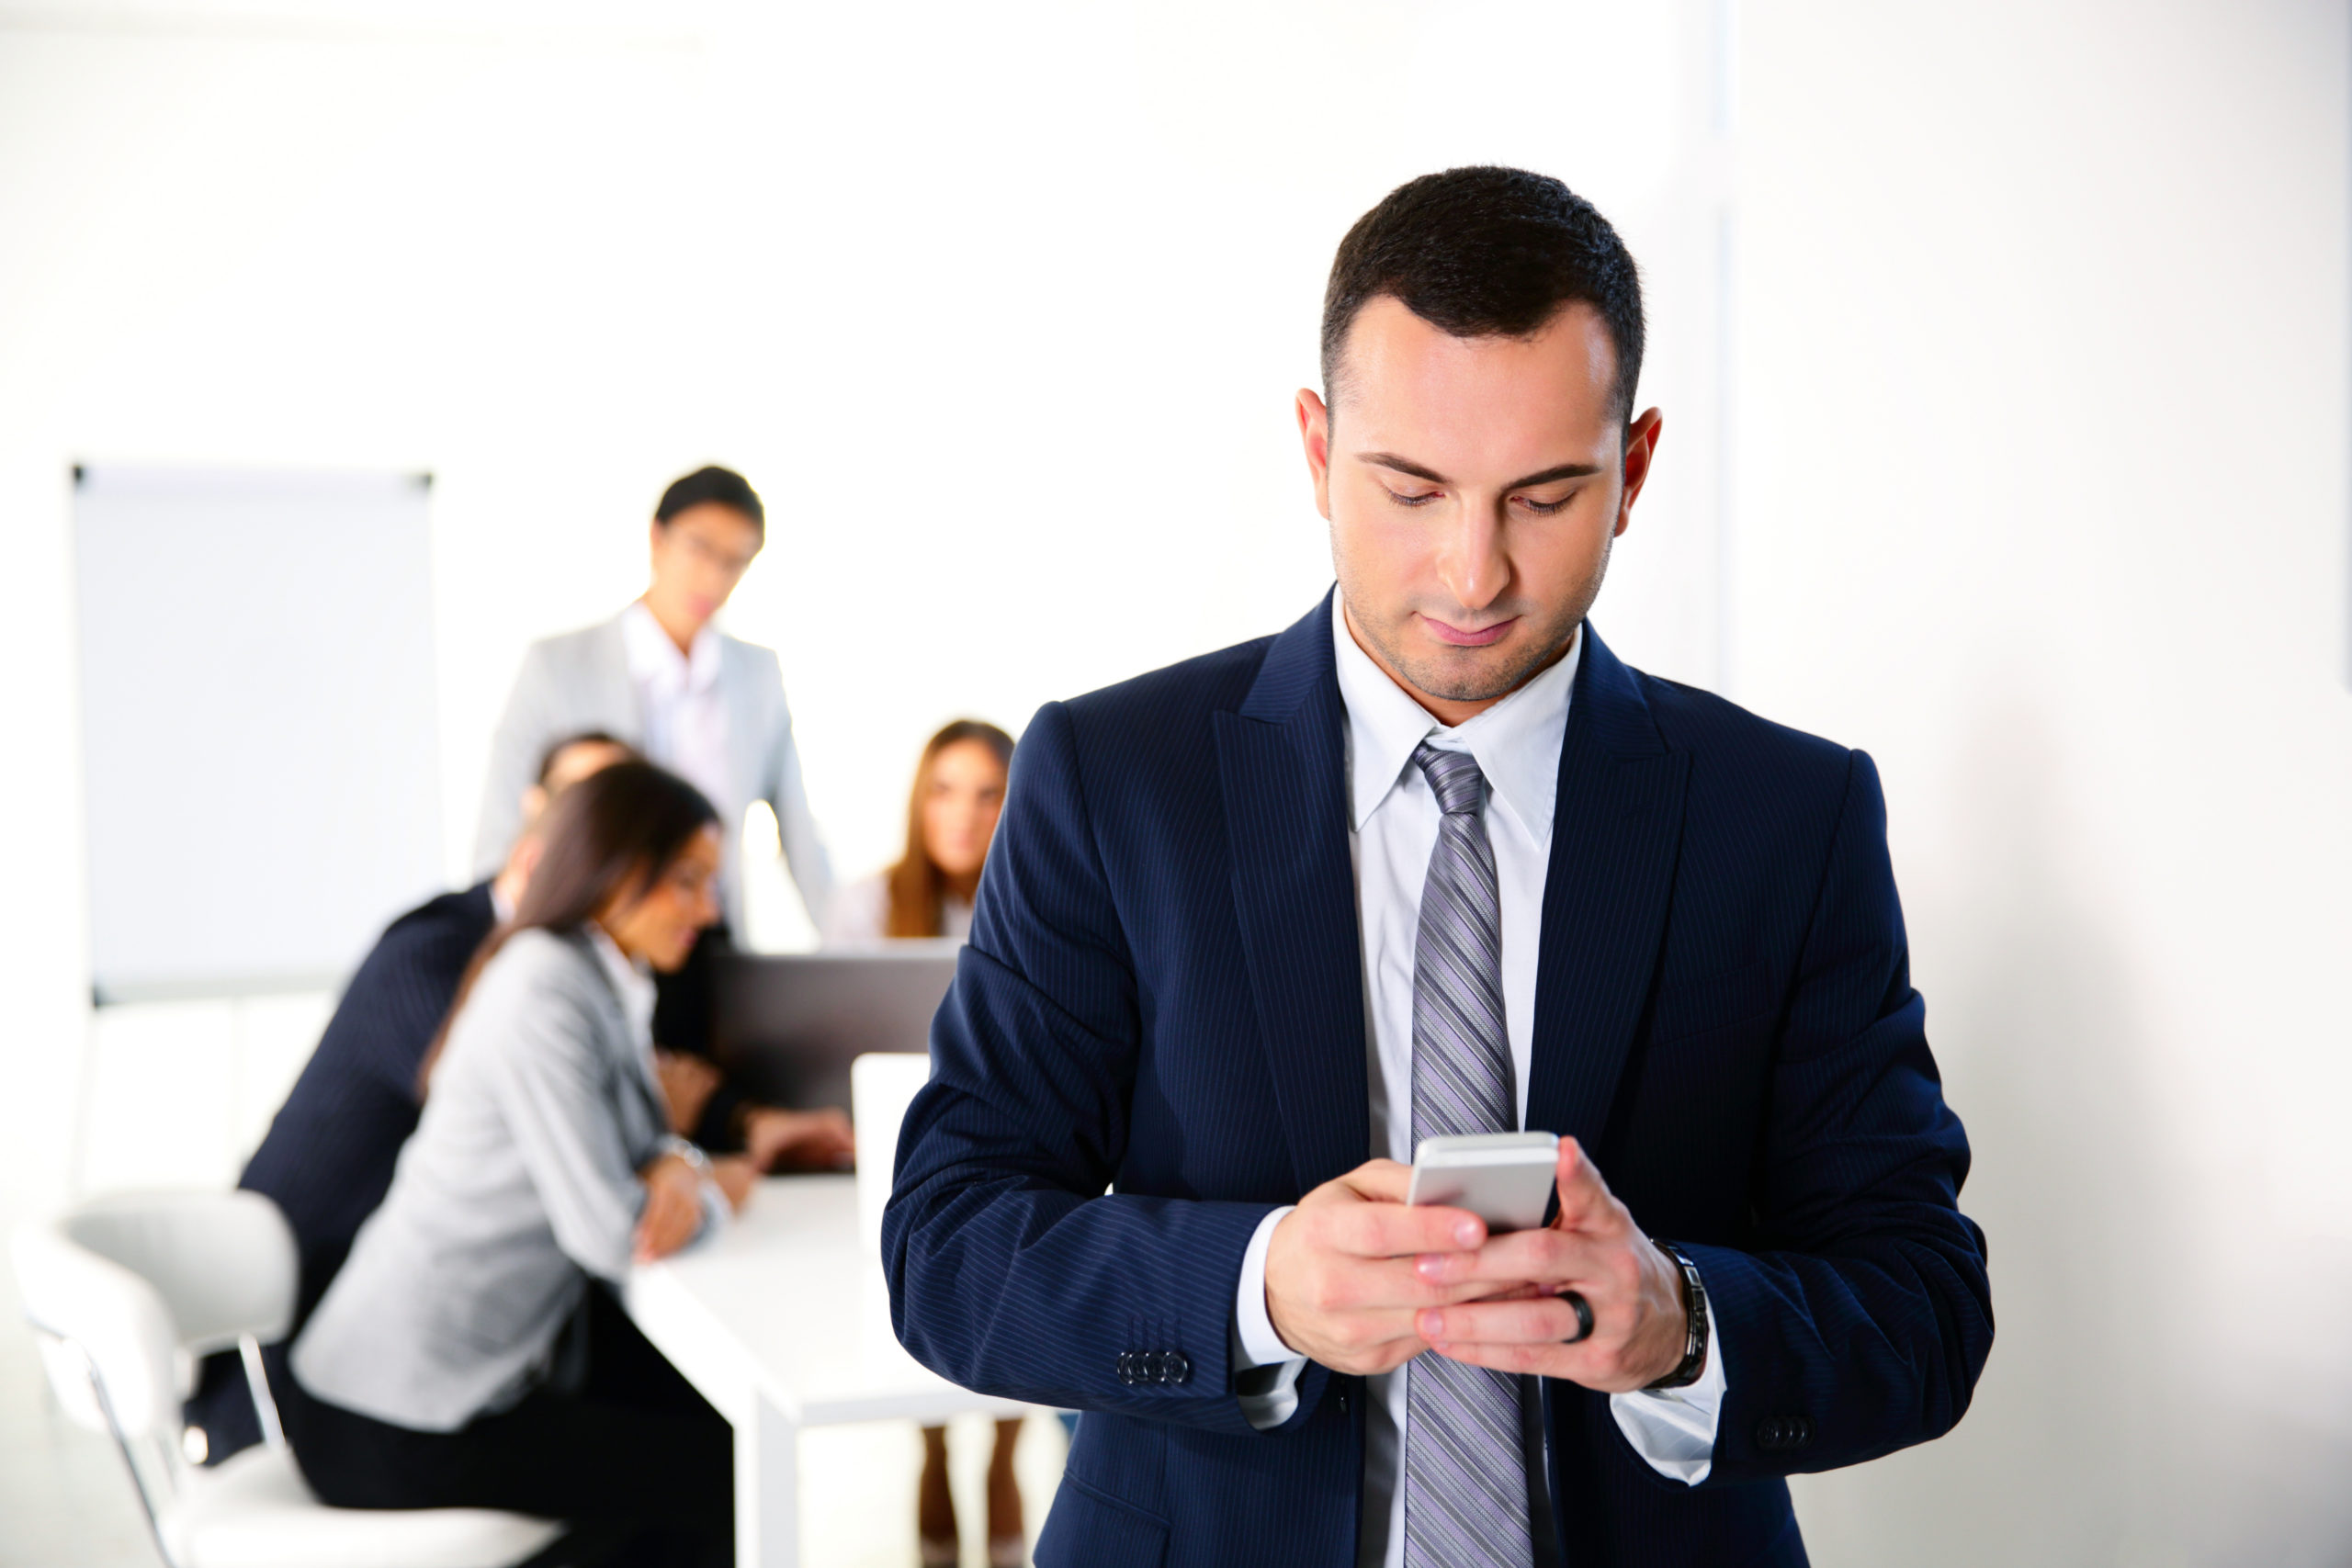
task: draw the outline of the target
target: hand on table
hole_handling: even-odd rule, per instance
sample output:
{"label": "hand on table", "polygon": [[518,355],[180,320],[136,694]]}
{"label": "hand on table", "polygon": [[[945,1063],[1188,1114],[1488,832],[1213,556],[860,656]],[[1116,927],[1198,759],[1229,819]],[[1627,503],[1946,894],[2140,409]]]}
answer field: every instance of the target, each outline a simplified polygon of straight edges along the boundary
{"label": "hand on table", "polygon": [[1266,1253],[1265,1291],[1270,1319],[1277,1334],[1291,1349],[1341,1372],[1371,1374],[1391,1371],[1428,1347],[1414,1325],[1418,1310],[1492,1296],[1514,1288],[1480,1278],[1439,1283],[1423,1273],[1417,1260],[1431,1256],[1469,1258],[1487,1241],[1486,1227],[1476,1215],[1456,1208],[1405,1206],[1411,1168],[1385,1159],[1372,1161],[1309,1192],[1273,1229]]}
{"label": "hand on table", "polygon": [[701,1057],[657,1048],[655,1054],[656,1074],[664,1096],[671,1131],[681,1137],[693,1134],[710,1099],[721,1082],[718,1067]]}
{"label": "hand on table", "polygon": [[731,1212],[741,1213],[759,1178],[759,1171],[749,1157],[742,1156],[729,1156],[712,1160],[712,1179],[727,1199]]}
{"label": "hand on table", "polygon": [[[1684,1356],[1687,1319],[1680,1270],[1642,1232],[1573,1139],[1561,1140],[1557,1179],[1559,1215],[1549,1227],[1496,1236],[1474,1251],[1433,1249],[1412,1265],[1429,1288],[1510,1292],[1507,1297],[1436,1305],[1417,1313],[1413,1332],[1440,1354],[1465,1363],[1563,1379],[1608,1393],[1637,1390],[1674,1371]],[[1593,1318],[1591,1335],[1576,1344],[1563,1342],[1579,1331],[1573,1305],[1562,1298],[1570,1290],[1584,1297]]]}
{"label": "hand on table", "polygon": [[694,1237],[702,1224],[701,1178],[695,1168],[677,1154],[663,1154],[639,1173],[647,1189],[647,1198],[635,1233],[634,1256],[638,1262],[649,1262],[676,1252]]}
{"label": "hand on table", "polygon": [[848,1168],[854,1159],[854,1139],[847,1117],[838,1109],[800,1111],[758,1106],[745,1115],[743,1131],[747,1156],[759,1170],[790,1169],[822,1170]]}

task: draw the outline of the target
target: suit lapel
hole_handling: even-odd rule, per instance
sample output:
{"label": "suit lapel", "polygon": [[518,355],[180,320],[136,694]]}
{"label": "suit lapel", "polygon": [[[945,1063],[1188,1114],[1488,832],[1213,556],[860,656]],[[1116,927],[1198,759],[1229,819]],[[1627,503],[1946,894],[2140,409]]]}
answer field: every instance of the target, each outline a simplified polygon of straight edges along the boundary
{"label": "suit lapel", "polygon": [[599,716],[599,724],[610,726],[612,734],[641,750],[646,743],[646,718],[641,699],[628,660],[626,635],[620,615],[616,615],[598,628],[599,634],[593,644],[594,666],[586,686],[592,704],[601,708],[607,703],[615,705],[605,712],[615,716]]}
{"label": "suit lapel", "polygon": [[1300,1193],[1354,1168],[1369,1156],[1363,972],[1345,793],[1343,724],[1331,649],[1331,598],[1275,639],[1241,708],[1214,716],[1242,946]]}
{"label": "suit lapel", "polygon": [[628,1010],[590,936],[583,931],[573,931],[566,938],[594,973],[607,1038],[617,1044],[618,1060],[614,1064],[619,1078],[636,1091],[632,1099],[641,1109],[650,1111],[656,1132],[666,1128],[666,1097],[659,1079],[655,1064],[650,1053],[639,1051],[628,1025]]}
{"label": "suit lapel", "polygon": [[732,637],[722,634],[718,685],[727,727],[726,740],[729,780],[736,791],[736,800],[726,805],[728,810],[739,812],[755,800],[767,798],[773,792],[764,774],[758,743],[769,732],[753,703],[756,688],[749,673],[749,649]]}
{"label": "suit lapel", "polygon": [[1591,1149],[1603,1129],[1652,979],[1668,910],[1681,831],[1689,756],[1666,750],[1630,673],[1587,625],[1587,638],[1562,749],[1552,845],[1544,897],[1527,1126],[1574,1136]]}

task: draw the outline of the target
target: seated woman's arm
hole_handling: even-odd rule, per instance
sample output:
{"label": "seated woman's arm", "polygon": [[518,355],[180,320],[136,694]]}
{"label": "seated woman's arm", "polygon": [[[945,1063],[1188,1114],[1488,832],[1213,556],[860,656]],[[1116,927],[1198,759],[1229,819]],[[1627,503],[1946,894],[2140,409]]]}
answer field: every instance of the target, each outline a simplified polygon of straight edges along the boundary
{"label": "seated woman's arm", "polygon": [[[684,1163],[667,1152],[659,1130],[644,1148],[631,1148],[614,1101],[600,1019],[582,998],[557,985],[528,987],[525,1004],[505,1013],[494,1033],[485,1030],[479,1042],[492,1053],[486,1077],[562,1251],[586,1270],[608,1280],[623,1278],[633,1258],[650,1178],[684,1184],[674,1172],[663,1178],[662,1165]],[[713,1206],[699,1201],[699,1173],[687,1169],[697,1191],[695,1228],[684,1238],[691,1241],[713,1218]]]}

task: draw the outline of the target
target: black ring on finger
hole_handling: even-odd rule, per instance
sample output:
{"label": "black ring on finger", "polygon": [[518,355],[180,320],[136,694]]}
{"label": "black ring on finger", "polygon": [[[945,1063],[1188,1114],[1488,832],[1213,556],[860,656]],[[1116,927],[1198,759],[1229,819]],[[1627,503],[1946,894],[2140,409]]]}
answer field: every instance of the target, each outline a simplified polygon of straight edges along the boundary
{"label": "black ring on finger", "polygon": [[1562,1343],[1573,1345],[1589,1338],[1594,1331],[1594,1317],[1589,1303],[1581,1294],[1572,1290],[1562,1293],[1562,1299],[1575,1311],[1578,1327],[1575,1334],[1564,1339]]}

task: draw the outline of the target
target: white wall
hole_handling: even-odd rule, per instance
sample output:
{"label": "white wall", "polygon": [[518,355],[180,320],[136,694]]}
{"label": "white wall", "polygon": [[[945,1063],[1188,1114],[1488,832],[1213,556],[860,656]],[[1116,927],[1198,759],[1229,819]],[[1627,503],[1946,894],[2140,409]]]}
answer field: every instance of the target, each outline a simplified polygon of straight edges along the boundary
{"label": "white wall", "polygon": [[[1722,169],[1707,0],[1627,13],[1599,4],[1343,5],[753,6],[374,0],[95,0],[0,11],[0,502],[12,592],[0,660],[32,676],[10,692],[5,820],[39,825],[12,867],[36,896],[0,913],[0,990],[12,998],[14,1093],[0,1122],[0,1213],[82,1187],[233,1170],[300,1017],[199,1007],[87,1029],[67,470],[78,459],[433,471],[447,869],[463,874],[492,720],[526,641],[607,615],[642,585],[645,518],[668,479],[707,459],[742,468],[770,503],[772,544],[729,611],[734,629],[781,650],[816,809],[847,873],[890,856],[915,751],[940,721],[970,713],[1018,728],[1038,704],[1289,623],[1329,581],[1328,557],[1291,429],[1290,393],[1313,379],[1321,280],[1344,226],[1398,180],[1451,163],[1499,159],[1565,170],[1624,225],[1651,273],[1659,332],[1645,390],[1673,410],[1681,464],[1660,478],[1612,591],[1611,637],[1653,664],[1702,679],[1714,668],[1714,219]],[[1620,62],[1566,94],[1496,80],[1495,62],[1523,50]]]}
{"label": "white wall", "polygon": [[2342,6],[2283,3],[1992,3],[1939,7],[1754,0],[1742,13],[1736,695],[1771,716],[1868,748],[1881,763],[1928,1027],[1976,1154],[1965,1205],[1987,1228],[1998,1337],[1973,1413],[1946,1442],[1805,1485],[1800,1502],[1818,1563],[2340,1563],[2352,1560],[2352,1343],[2342,1329],[2352,1273],[2352,1038],[2342,994],[2352,962],[2352,701],[2346,691],[2347,42]]}

